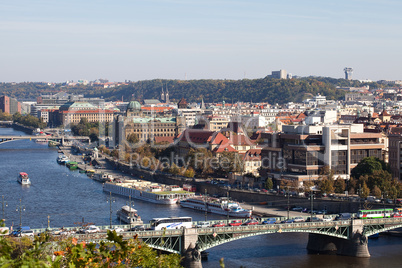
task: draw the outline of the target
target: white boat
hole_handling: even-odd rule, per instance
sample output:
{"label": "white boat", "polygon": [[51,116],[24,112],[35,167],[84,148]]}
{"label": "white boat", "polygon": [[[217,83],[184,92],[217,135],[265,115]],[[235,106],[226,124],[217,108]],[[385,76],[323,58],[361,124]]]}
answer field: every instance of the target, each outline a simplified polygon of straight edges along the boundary
{"label": "white boat", "polygon": [[186,199],[194,196],[195,193],[184,191],[181,187],[173,185],[174,186],[170,186],[139,180],[126,180],[122,182],[107,182],[103,184],[103,191],[109,193],[115,194],[142,200],[144,201],[161,204],[174,204],[178,202],[178,200]]}
{"label": "white boat", "polygon": [[20,184],[25,185],[30,185],[31,183],[30,178],[29,180],[28,174],[24,172],[20,172],[17,180]]}
{"label": "white boat", "polygon": [[143,221],[142,221],[140,216],[138,216],[137,211],[137,210],[127,205],[126,205],[121,208],[121,209],[117,211],[117,218],[123,222],[125,223],[138,225],[143,224]]}
{"label": "white boat", "polygon": [[67,164],[65,163],[69,162],[69,158],[65,155],[61,154],[63,155],[59,155],[57,159],[57,163],[62,164]]}
{"label": "white boat", "polygon": [[247,218],[251,217],[252,210],[243,209],[238,202],[232,201],[225,197],[219,198],[203,197],[199,196],[197,197],[191,198],[181,201],[180,204],[182,207],[212,213],[233,217],[243,218]]}
{"label": "white boat", "polygon": [[111,174],[105,173],[95,173],[94,175],[93,173],[92,179],[100,182],[110,182],[114,180],[113,176]]}

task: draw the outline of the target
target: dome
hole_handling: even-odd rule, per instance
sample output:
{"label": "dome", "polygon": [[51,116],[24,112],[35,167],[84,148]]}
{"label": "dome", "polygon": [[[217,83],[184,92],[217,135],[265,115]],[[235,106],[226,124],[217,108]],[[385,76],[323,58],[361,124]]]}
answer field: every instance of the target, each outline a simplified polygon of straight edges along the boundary
{"label": "dome", "polygon": [[141,104],[137,101],[132,101],[128,104],[127,109],[128,110],[141,110]]}

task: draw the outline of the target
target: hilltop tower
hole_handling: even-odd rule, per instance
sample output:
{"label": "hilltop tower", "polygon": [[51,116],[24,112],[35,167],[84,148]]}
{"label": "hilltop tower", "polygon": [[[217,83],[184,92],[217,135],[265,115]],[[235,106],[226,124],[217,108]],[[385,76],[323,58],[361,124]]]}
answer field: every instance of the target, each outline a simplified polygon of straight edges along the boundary
{"label": "hilltop tower", "polygon": [[350,80],[352,79],[353,69],[354,68],[346,67],[344,68],[345,78],[346,80]]}

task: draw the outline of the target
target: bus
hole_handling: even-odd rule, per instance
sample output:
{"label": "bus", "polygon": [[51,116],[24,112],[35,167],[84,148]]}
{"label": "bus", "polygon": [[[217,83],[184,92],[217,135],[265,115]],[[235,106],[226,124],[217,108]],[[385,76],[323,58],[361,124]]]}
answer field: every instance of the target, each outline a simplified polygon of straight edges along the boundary
{"label": "bus", "polygon": [[150,221],[150,225],[152,230],[173,229],[188,228],[192,228],[192,218],[190,217],[171,217],[167,218],[155,218]]}
{"label": "bus", "polygon": [[[393,209],[385,208],[387,209],[381,209],[363,210],[359,210],[357,214],[357,218],[362,219],[385,218],[384,217],[388,218],[392,216],[394,213]],[[384,215],[385,213],[385,217]]]}

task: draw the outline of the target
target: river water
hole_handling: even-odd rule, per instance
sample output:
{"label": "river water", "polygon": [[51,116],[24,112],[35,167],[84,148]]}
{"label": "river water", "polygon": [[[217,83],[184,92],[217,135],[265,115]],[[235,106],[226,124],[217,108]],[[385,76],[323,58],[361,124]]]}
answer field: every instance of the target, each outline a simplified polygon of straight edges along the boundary
{"label": "river water", "polygon": [[[13,225],[18,226],[21,220],[23,226],[29,226],[33,228],[43,228],[47,226],[48,216],[50,217],[50,227],[72,226],[82,221],[89,222],[99,225],[108,225],[110,220],[110,203],[106,202],[110,195],[103,192],[101,184],[76,171],[70,171],[64,166],[58,165],[56,161],[58,153],[56,149],[28,140],[19,140],[0,144],[0,196],[4,196],[8,206],[4,209],[7,226]],[[261,235],[238,240],[215,247],[209,250],[209,260],[202,263],[205,268],[219,267],[219,259],[223,257],[226,267],[322,267],[330,268],[335,267],[402,267],[402,237],[397,237],[381,235],[379,239],[369,240],[369,250],[372,258],[361,259],[341,256],[313,255],[307,254],[306,249],[308,234],[296,233],[280,234]],[[204,220],[204,213],[181,208],[175,205],[169,206],[153,204],[137,200],[133,200],[139,214],[145,222],[155,217],[182,216],[192,216],[194,220]],[[112,205],[113,214],[112,223],[119,224],[114,213],[129,200],[125,197],[113,196],[115,201]],[[32,186],[21,186],[17,181],[18,172],[27,172],[32,180]],[[0,135],[26,135],[22,132],[16,131],[10,128],[0,128]],[[208,215],[208,219],[226,219],[218,215]],[[23,209],[20,214],[20,198]]]}

